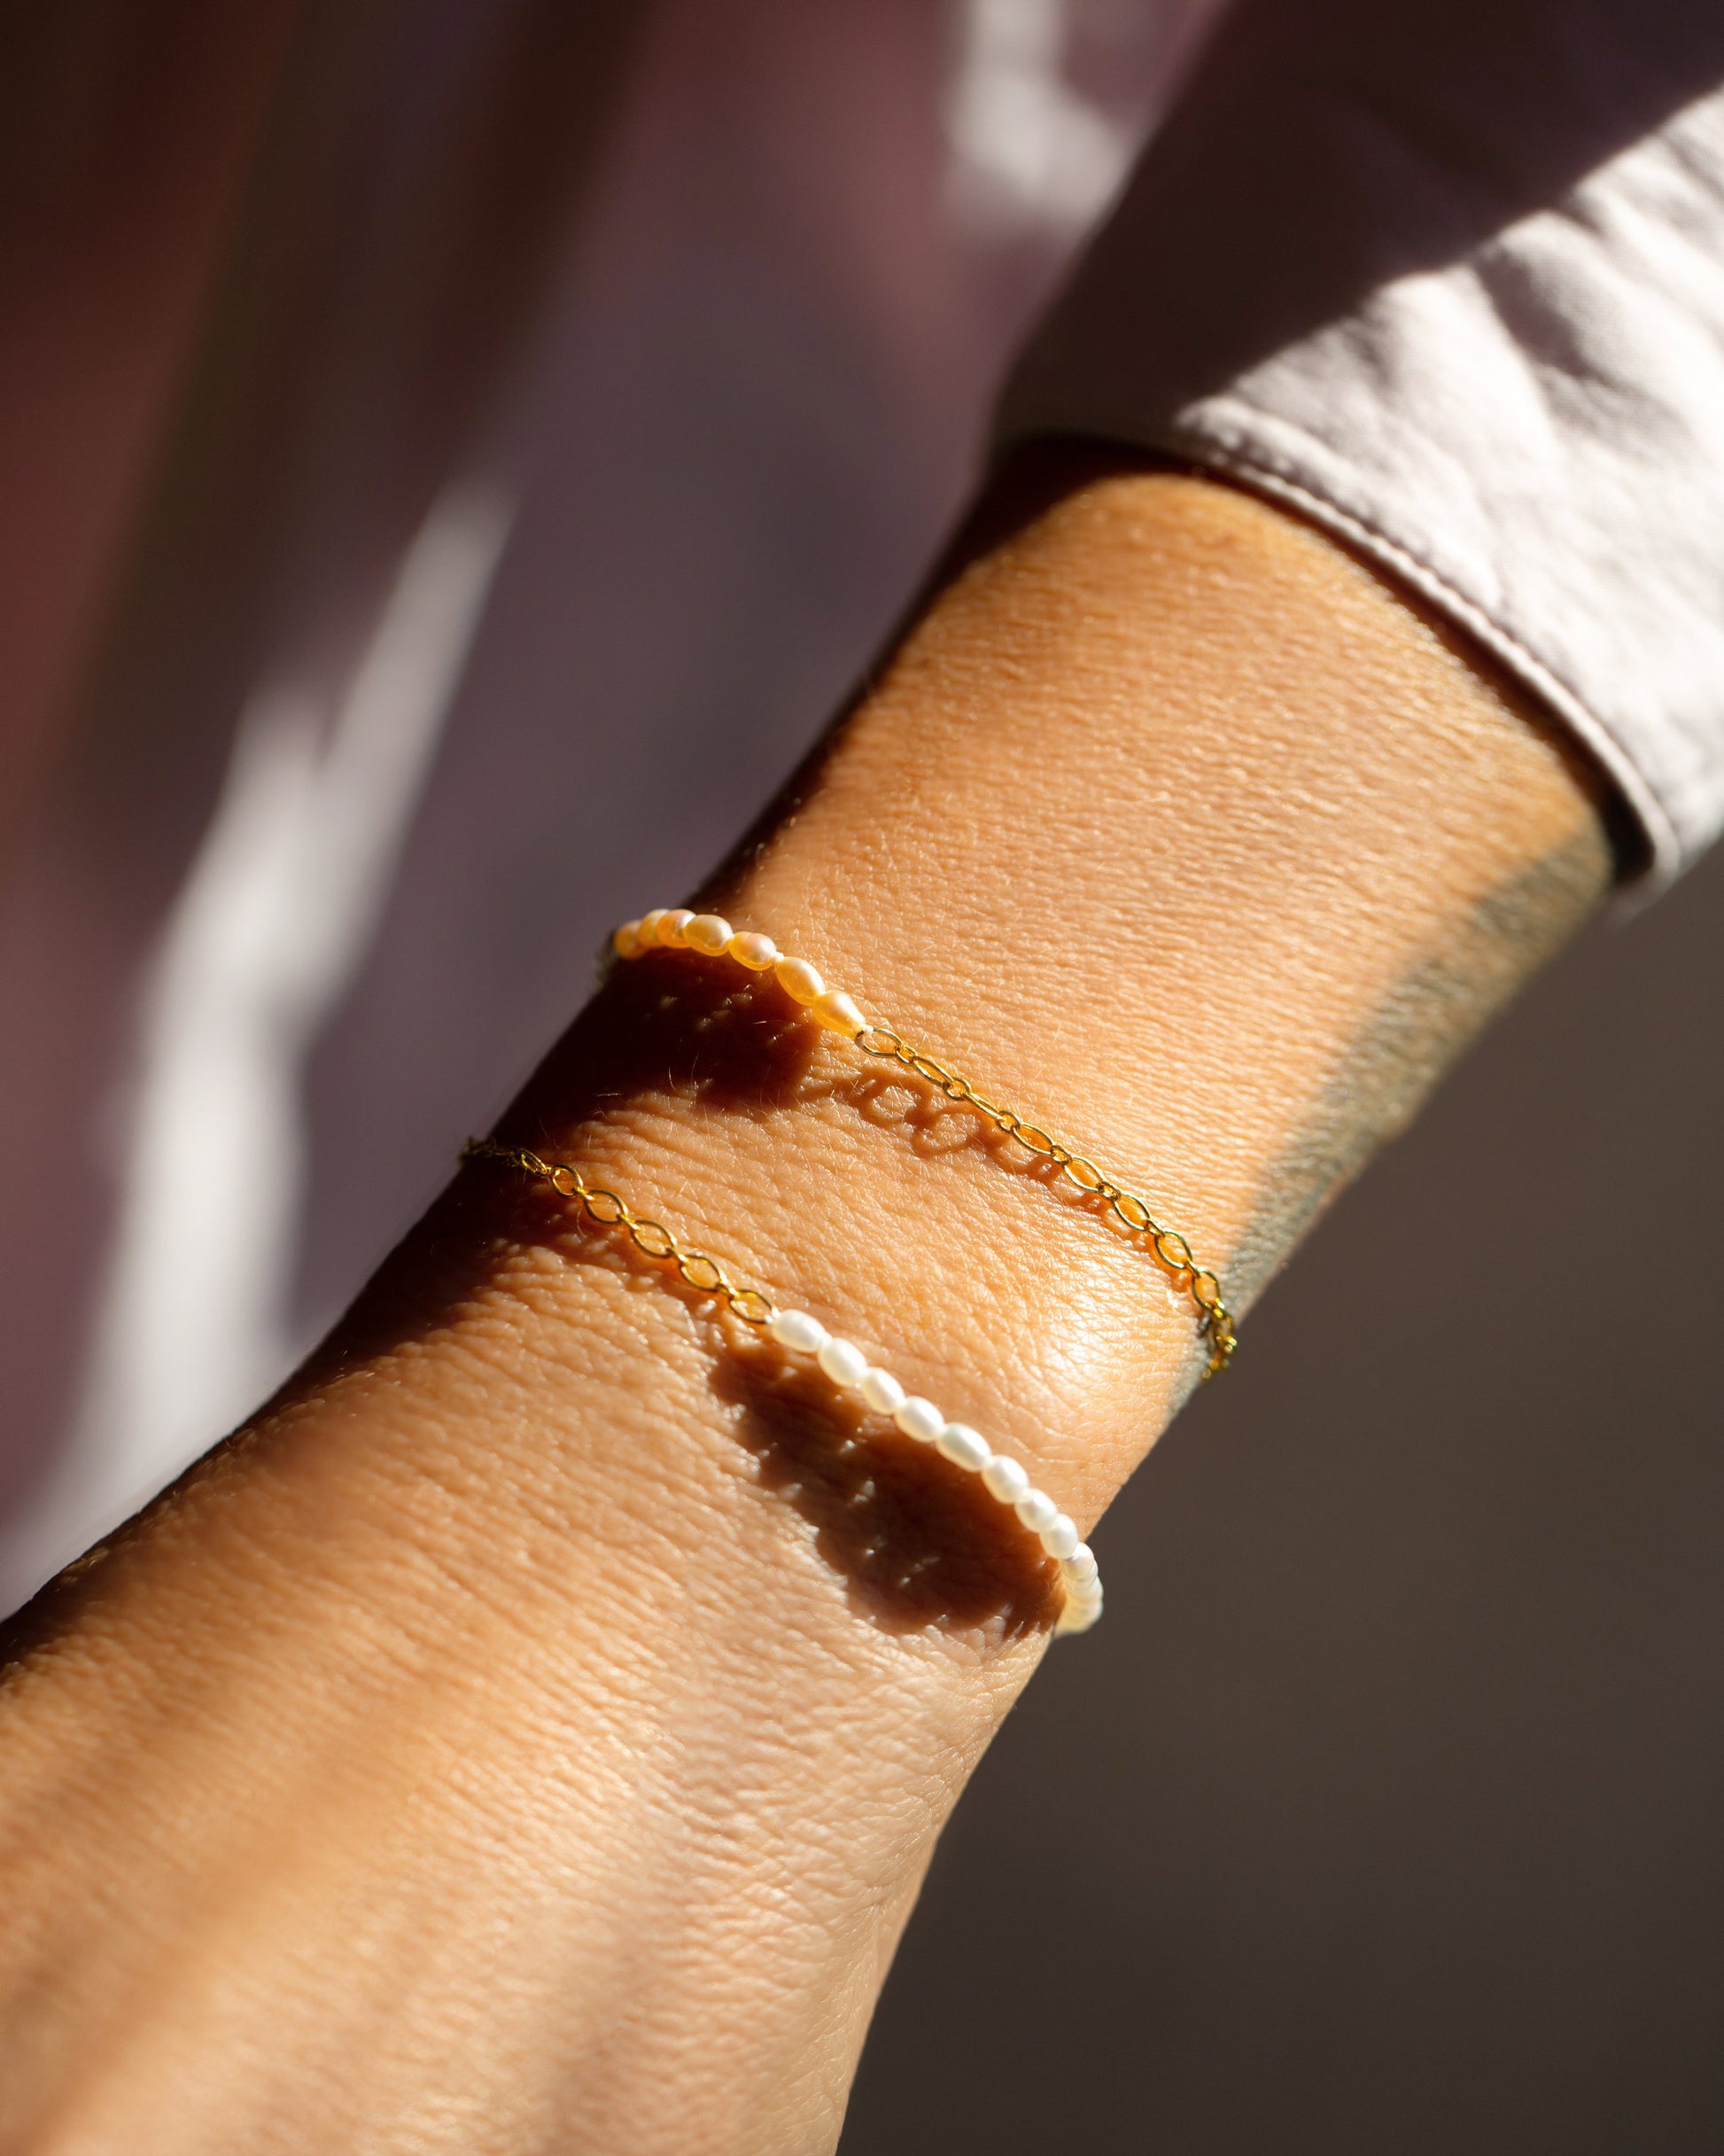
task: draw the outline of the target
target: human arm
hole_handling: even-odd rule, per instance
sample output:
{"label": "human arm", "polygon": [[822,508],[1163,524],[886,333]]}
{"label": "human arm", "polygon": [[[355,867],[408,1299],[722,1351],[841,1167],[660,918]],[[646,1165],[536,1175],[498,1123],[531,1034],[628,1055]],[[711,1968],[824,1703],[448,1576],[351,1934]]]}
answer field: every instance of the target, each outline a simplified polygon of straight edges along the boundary
{"label": "human arm", "polygon": [[[940,1823],[1044,1645],[1035,1568],[940,1462],[868,1428],[856,1452],[819,1395],[759,1383],[702,1314],[486,1169],[473,1168],[404,1246],[307,1382],[43,1608],[4,1699],[0,1754],[5,2147],[804,2149],[830,2141],[875,1989]],[[1331,542],[1260,502],[1205,480],[1080,462],[1001,474],[972,566],[942,587],[826,756],[713,894],[976,1078],[1152,1190],[1246,1306],[1316,1205],[1414,1106],[1449,1055],[1603,894],[1609,862],[1584,772],[1487,669]],[[772,1008],[713,1011],[695,961],[671,958],[672,1007],[619,973],[542,1071],[509,1129],[590,1163],[639,1204],[838,1326],[1026,1459],[1086,1527],[1165,1422],[1198,1364],[1189,1310],[1161,1273],[1038,1175],[1013,1171],[905,1092],[876,1096],[842,1044],[786,1052]]]}

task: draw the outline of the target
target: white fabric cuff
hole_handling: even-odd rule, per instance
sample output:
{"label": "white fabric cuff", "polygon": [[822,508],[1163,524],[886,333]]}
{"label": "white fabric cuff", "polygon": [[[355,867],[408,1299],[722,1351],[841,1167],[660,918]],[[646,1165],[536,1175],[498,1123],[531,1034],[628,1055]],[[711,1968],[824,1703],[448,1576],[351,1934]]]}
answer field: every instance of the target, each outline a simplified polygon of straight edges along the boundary
{"label": "white fabric cuff", "polygon": [[1122,440],[1226,472],[1340,533],[1462,624],[1585,743],[1634,813],[1656,880],[1676,874],[1724,827],[1724,12],[1659,0],[1453,0],[1439,12],[1374,0],[1247,0],[1226,27],[1006,386],[998,439],[1062,432]]}

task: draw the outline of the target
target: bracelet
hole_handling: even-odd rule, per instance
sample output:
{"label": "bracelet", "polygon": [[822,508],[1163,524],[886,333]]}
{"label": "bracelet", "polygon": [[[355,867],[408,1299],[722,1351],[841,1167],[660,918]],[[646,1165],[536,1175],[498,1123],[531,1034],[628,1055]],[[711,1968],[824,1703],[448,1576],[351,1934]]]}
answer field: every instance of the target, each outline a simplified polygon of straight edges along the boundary
{"label": "bracelet", "polygon": [[839,1391],[854,1391],[872,1411],[890,1418],[906,1436],[934,1447],[958,1467],[975,1475],[996,1502],[1010,1509],[1057,1564],[1064,1600],[1054,1630],[1061,1634],[1087,1631],[1101,1615],[1103,1598],[1097,1561],[1071,1520],[1048,1494],[1033,1485],[1021,1462],[995,1452],[973,1427],[950,1420],[929,1400],[909,1393],[896,1375],[870,1361],[858,1344],[835,1335],[807,1312],[779,1305],[764,1288],[736,1283],[718,1259],[683,1245],[663,1223],[638,1216],[615,1191],[590,1185],[575,1164],[491,1140],[472,1140],[462,1148],[462,1161],[489,1160],[508,1164],[544,1182],[598,1226],[621,1230],[644,1257],[673,1265],[682,1280],[697,1293],[719,1297],[734,1316],[763,1332],[789,1353],[812,1360]]}
{"label": "bracelet", "polygon": [[780,953],[770,937],[753,931],[735,931],[723,916],[680,908],[656,908],[616,930],[610,947],[626,961],[657,948],[684,948],[709,957],[726,956],[753,974],[772,970],[778,984],[820,1027],[848,1039],[866,1055],[894,1061],[957,1103],[970,1106],[1029,1153],[1057,1166],[1079,1190],[1107,1203],[1122,1226],[1143,1241],[1161,1268],[1196,1306],[1200,1335],[1207,1337],[1210,1351],[1205,1378],[1225,1370],[1238,1345],[1235,1327],[1215,1273],[1197,1260],[1184,1235],[1158,1221],[1146,1202],[1120,1185],[1091,1159],[981,1093],[951,1068],[914,1047],[892,1028],[869,1022],[849,994],[827,988],[818,970],[807,961]]}

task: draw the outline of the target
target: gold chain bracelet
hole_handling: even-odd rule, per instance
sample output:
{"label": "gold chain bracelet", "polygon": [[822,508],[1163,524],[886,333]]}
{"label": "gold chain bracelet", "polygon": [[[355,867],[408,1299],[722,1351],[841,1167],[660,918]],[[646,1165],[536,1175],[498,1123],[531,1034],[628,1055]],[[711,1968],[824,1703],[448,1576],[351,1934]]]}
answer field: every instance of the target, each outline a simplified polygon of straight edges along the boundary
{"label": "gold chain bracelet", "polygon": [[531,1148],[513,1147],[496,1140],[474,1139],[463,1145],[461,1161],[489,1160],[507,1164],[547,1183],[557,1195],[580,1206],[589,1220],[597,1226],[622,1229],[642,1254],[654,1260],[673,1264],[683,1282],[698,1292],[721,1297],[733,1313],[749,1325],[765,1327],[778,1308],[772,1297],[760,1288],[734,1283],[721,1263],[705,1253],[686,1247],[662,1222],[636,1215],[620,1195],[608,1187],[590,1186],[579,1168],[571,1163],[547,1161]]}
{"label": "gold chain bracelet", "polygon": [[869,1410],[889,1418],[906,1436],[936,1448],[957,1467],[976,1475],[995,1502],[1010,1510],[1056,1564],[1063,1600],[1055,1628],[1061,1634],[1086,1631],[1099,1619],[1104,1600],[1097,1562],[1073,1521],[1047,1493],[1034,1485],[1021,1461],[995,1451],[974,1427],[950,1419],[928,1399],[910,1393],[894,1374],[872,1361],[857,1343],[833,1334],[809,1312],[782,1306],[763,1288],[734,1282],[720,1261],[683,1244],[662,1222],[637,1215],[616,1191],[591,1185],[576,1164],[493,1140],[471,1140],[462,1148],[462,1161],[499,1161],[542,1181],[601,1227],[623,1231],[643,1256],[674,1266],[681,1280],[698,1293],[722,1298],[730,1312],[791,1353],[811,1358],[838,1390],[857,1392]]}
{"label": "gold chain bracelet", "polygon": [[1192,1301],[1210,1350],[1206,1378],[1225,1370],[1238,1345],[1237,1332],[1215,1273],[1198,1260],[1184,1235],[1159,1220],[1147,1203],[1118,1182],[1088,1156],[980,1092],[967,1078],[910,1043],[890,1026],[867,1021],[849,994],[828,988],[809,961],[780,953],[769,937],[752,931],[735,932],[725,917],[680,908],[657,908],[617,930],[610,946],[619,958],[633,959],[654,948],[684,948],[709,957],[726,956],[753,973],[772,970],[780,985],[824,1028],[849,1039],[866,1055],[895,1062],[944,1094],[951,1101],[973,1108],[1005,1135],[1059,1169],[1077,1189],[1105,1203],[1125,1230],[1139,1238],[1168,1276]]}

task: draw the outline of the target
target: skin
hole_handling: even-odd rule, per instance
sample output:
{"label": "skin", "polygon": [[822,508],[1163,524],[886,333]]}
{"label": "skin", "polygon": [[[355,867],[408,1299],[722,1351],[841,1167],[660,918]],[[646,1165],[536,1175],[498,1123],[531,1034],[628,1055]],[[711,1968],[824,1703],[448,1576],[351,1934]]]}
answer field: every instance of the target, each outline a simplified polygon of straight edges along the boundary
{"label": "skin", "polygon": [[[805,2152],[830,2146],[878,1988],[942,1822],[1046,1645],[1049,1572],[969,1479],[835,1401],[638,1256],[507,1168],[468,1168],[287,1395],[27,1615],[0,1709],[0,2151],[86,2156],[252,2152]],[[1409,1116],[1447,1062],[1598,901],[1611,868],[1588,776],[1485,668],[1344,552],[1279,511],[1213,482],[1063,454],[1013,464],[845,722],[704,895],[1158,1203],[1246,1307],[1339,1183]],[[1087,1529],[1162,1428],[1202,1366],[1189,1302],[1084,1201],[955,1109],[795,1020],[776,989],[686,953],[620,965],[505,1119],[508,1136],[567,1155],[674,1231],[840,1328],[1029,1465]]]}

